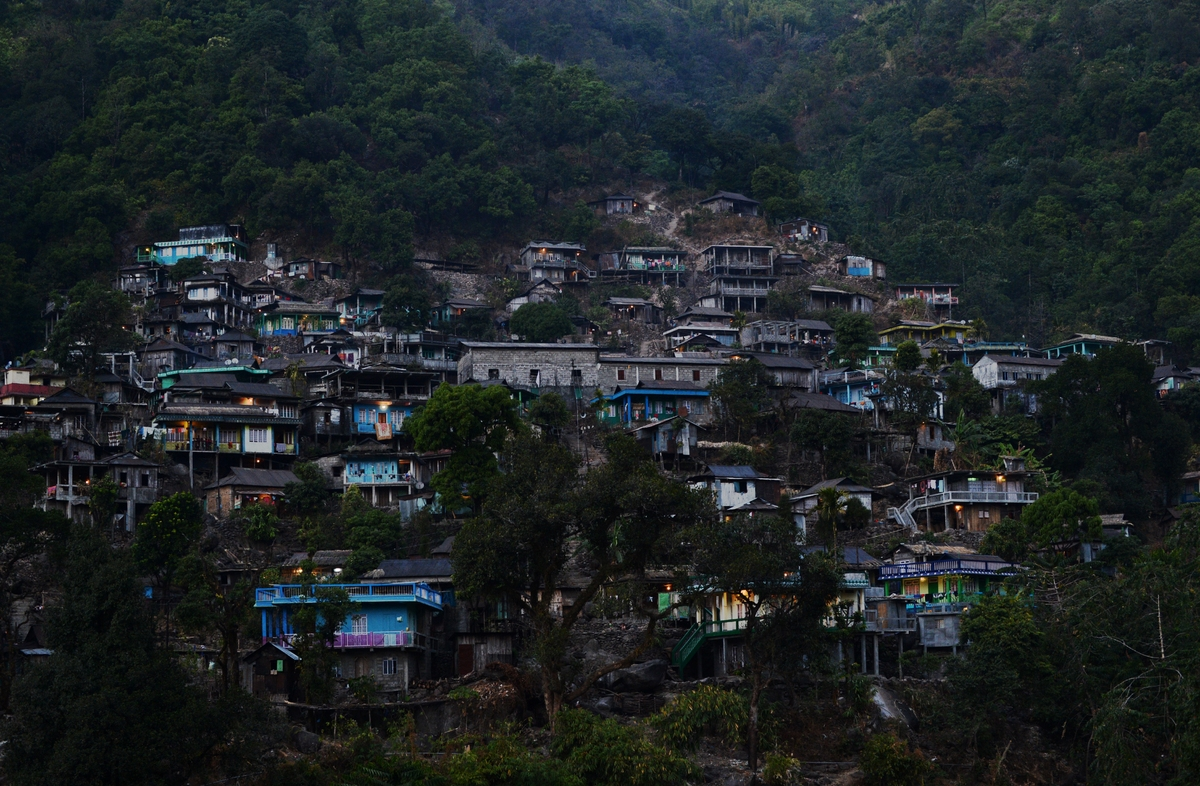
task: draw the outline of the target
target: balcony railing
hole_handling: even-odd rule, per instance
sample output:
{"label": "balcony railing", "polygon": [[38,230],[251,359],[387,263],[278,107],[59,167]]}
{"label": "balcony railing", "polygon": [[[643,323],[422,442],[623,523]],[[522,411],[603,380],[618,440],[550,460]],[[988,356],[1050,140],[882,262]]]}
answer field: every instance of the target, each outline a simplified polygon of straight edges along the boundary
{"label": "balcony railing", "polygon": [[722,636],[731,635],[742,632],[746,629],[747,620],[743,618],[737,618],[735,619],[708,621],[704,623],[704,636]]}
{"label": "balcony railing", "polygon": [[[426,635],[410,631],[381,631],[364,633],[336,633],[333,645],[335,649],[373,648],[382,647],[408,647],[427,648],[429,644],[429,639]],[[278,637],[281,643],[291,647],[296,634],[285,634]]]}
{"label": "balcony railing", "polygon": [[440,607],[442,603],[442,594],[421,583],[389,583],[387,584],[327,584],[305,585],[296,584],[280,585],[256,589],[256,606],[269,606],[282,604],[313,603],[317,601],[316,590],[323,589],[342,589],[356,602],[404,601],[410,602],[421,601]]}
{"label": "balcony railing", "polygon": [[896,579],[945,575],[1005,575],[1008,570],[1015,567],[1009,563],[982,560],[962,559],[950,559],[880,566],[878,576],[880,581]]}
{"label": "balcony railing", "polygon": [[917,630],[917,618],[908,616],[902,617],[887,617],[879,618],[877,610],[863,610],[864,625],[868,632],[910,632]]}
{"label": "balcony railing", "polygon": [[913,498],[899,508],[889,508],[888,513],[889,517],[914,530],[918,527],[914,515],[918,511],[949,504],[1029,504],[1036,501],[1039,495],[1035,492],[981,491],[967,491],[958,490],[931,494]]}
{"label": "balcony railing", "polygon": [[765,297],[770,291],[769,287],[740,287],[715,284],[710,288],[710,294],[715,294],[739,296],[761,296]]}

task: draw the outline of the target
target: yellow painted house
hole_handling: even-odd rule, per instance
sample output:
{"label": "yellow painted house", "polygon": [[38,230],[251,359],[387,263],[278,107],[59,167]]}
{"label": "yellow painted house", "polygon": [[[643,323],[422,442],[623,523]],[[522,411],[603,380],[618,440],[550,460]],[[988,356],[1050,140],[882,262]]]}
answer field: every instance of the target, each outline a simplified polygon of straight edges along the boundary
{"label": "yellow painted house", "polygon": [[920,344],[935,339],[940,339],[961,344],[965,342],[968,326],[966,322],[950,321],[939,322],[911,321],[902,321],[897,325],[879,332],[879,337],[881,345],[895,345],[909,340],[913,340]]}

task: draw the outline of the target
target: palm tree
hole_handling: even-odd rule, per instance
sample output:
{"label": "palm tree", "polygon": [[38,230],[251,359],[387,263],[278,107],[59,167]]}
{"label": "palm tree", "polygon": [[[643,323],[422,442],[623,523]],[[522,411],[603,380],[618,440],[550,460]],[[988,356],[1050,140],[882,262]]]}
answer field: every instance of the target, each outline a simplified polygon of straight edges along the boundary
{"label": "palm tree", "polygon": [[816,509],[818,521],[817,526],[818,535],[822,538],[828,552],[831,556],[835,555],[837,547],[837,524],[846,511],[846,493],[832,486],[822,489],[818,492]]}

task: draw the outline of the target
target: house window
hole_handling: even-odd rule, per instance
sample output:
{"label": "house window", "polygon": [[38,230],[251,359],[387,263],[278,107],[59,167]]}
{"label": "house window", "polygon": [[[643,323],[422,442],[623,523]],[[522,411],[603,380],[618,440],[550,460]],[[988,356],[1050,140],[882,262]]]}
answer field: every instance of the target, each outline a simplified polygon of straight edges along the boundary
{"label": "house window", "polygon": [[626,378],[626,373],[624,369],[618,369],[616,372],[616,377],[618,381],[624,381]]}
{"label": "house window", "polygon": [[529,381],[530,385],[534,386],[538,386],[540,383],[540,370],[536,369],[531,369],[529,373]]}
{"label": "house window", "polygon": [[734,488],[736,493],[745,493],[747,490],[747,485],[746,481],[735,481]]}
{"label": "house window", "polygon": [[294,329],[295,325],[294,318],[290,317],[283,317],[280,321],[281,329]]}
{"label": "house window", "polygon": [[248,441],[254,443],[264,443],[268,442],[267,429],[263,428],[248,428]]}
{"label": "house window", "polygon": [[695,382],[699,382],[701,379],[701,372],[698,370],[692,370],[692,380]]}
{"label": "house window", "polygon": [[360,615],[353,615],[351,619],[351,634],[366,634],[368,631],[367,619],[366,615],[358,614]]}
{"label": "house window", "polygon": [[572,387],[578,388],[582,386],[582,371],[579,369],[572,369],[571,374],[571,381]]}
{"label": "house window", "polygon": [[148,487],[151,485],[150,478],[150,474],[145,472],[141,474],[141,487]]}
{"label": "house window", "polygon": [[499,369],[495,368],[490,368],[487,372],[487,378],[490,380],[498,380],[500,377],[499,373]]}
{"label": "house window", "polygon": [[990,510],[983,509],[978,511],[978,519],[990,519]]}
{"label": "house window", "polygon": [[375,423],[375,411],[372,409],[360,409],[357,413],[359,423]]}
{"label": "house window", "polygon": [[386,658],[382,660],[382,674],[385,676],[394,676],[397,672],[397,661],[393,658]]}

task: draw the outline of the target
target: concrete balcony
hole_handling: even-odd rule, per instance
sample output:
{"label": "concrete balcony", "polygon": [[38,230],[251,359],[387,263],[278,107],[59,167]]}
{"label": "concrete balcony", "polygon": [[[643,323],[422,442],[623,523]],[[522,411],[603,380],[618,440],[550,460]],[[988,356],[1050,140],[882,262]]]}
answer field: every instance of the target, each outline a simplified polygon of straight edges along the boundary
{"label": "concrete balcony", "polygon": [[966,505],[1007,504],[1026,505],[1035,502],[1040,496],[1034,492],[984,491],[949,491],[912,498],[900,508],[889,508],[888,517],[914,530],[917,529],[915,514],[926,509],[952,505]]}

